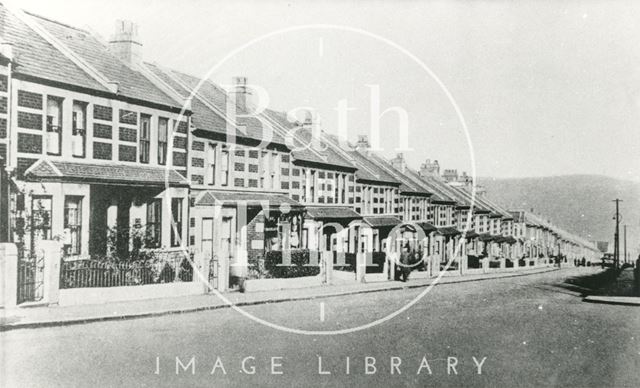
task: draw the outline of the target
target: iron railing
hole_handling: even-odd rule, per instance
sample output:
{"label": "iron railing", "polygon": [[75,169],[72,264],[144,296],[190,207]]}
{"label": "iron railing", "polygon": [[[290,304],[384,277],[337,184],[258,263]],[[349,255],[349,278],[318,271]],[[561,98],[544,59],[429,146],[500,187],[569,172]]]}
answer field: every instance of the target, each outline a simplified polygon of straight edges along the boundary
{"label": "iron railing", "polygon": [[193,280],[192,257],[187,257],[181,252],[166,252],[152,260],[124,261],[120,262],[98,258],[75,260],[62,260],[60,278],[60,289],[93,287],[112,287],[179,282],[189,282]]}

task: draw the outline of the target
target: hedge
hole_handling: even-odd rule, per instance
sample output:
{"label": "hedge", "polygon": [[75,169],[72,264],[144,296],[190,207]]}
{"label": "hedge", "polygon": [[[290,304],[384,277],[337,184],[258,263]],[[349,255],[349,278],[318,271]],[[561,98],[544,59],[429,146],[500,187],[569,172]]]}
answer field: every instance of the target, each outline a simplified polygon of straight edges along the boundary
{"label": "hedge", "polygon": [[268,277],[275,278],[293,278],[311,276],[315,276],[320,273],[320,269],[319,265],[308,266],[304,264],[309,264],[309,250],[305,249],[301,250],[291,250],[291,265],[283,266],[282,251],[271,251],[267,252],[264,263],[265,269]]}

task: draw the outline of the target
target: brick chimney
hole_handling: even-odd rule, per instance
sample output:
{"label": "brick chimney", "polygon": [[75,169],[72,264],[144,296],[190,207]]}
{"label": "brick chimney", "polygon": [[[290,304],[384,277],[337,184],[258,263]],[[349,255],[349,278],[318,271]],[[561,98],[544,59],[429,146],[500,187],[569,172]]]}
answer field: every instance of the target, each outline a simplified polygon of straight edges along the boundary
{"label": "brick chimney", "polygon": [[356,149],[362,151],[368,151],[370,148],[367,135],[358,135],[358,139],[356,143]]}
{"label": "brick chimney", "polygon": [[323,131],[320,120],[318,116],[314,117],[312,111],[305,111],[305,118],[302,127],[305,130],[310,132],[312,136],[311,147],[315,150],[324,154],[326,150],[327,145],[323,143],[322,139],[322,135]]}
{"label": "brick chimney", "polygon": [[391,159],[391,162],[392,166],[403,173],[406,171],[406,162],[404,159],[403,153],[398,153],[394,159]]}
{"label": "brick chimney", "polygon": [[115,24],[115,30],[109,41],[109,51],[124,62],[130,65],[138,65],[142,60],[142,49],[143,45],[140,41],[138,33],[138,26],[133,22],[125,20],[118,20]]}
{"label": "brick chimney", "polygon": [[442,176],[446,182],[450,183],[451,182],[457,182],[458,180],[458,174],[457,170],[453,169],[445,169],[443,174]]}
{"label": "brick chimney", "polygon": [[439,164],[437,160],[434,160],[432,163],[430,159],[427,159],[426,162],[421,165],[420,170],[419,172],[421,176],[425,177],[432,176],[439,176],[440,174],[440,168]]}
{"label": "brick chimney", "polygon": [[231,101],[235,101],[237,105],[239,112],[237,113],[247,113],[247,111],[251,106],[251,95],[252,97],[251,89],[247,87],[247,77],[237,76],[233,78],[233,88],[230,93],[230,97]]}

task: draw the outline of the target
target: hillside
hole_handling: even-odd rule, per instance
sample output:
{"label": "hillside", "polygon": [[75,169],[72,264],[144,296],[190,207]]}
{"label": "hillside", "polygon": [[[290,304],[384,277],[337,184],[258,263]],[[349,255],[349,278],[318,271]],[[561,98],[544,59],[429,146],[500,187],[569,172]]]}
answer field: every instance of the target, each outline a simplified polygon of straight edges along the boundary
{"label": "hillside", "polygon": [[[507,179],[479,178],[478,182],[486,188],[488,197],[510,209],[520,209],[531,210],[544,216],[563,228],[592,240],[601,240],[612,241],[615,224],[612,218],[615,213],[615,204],[611,201],[617,197],[623,200],[620,206],[622,217],[622,224],[628,224],[628,251],[635,252],[638,247],[640,231],[640,183],[631,182],[603,176],[589,175],[571,175],[535,178],[511,178]],[[622,225],[621,227],[621,250],[622,248]]]}

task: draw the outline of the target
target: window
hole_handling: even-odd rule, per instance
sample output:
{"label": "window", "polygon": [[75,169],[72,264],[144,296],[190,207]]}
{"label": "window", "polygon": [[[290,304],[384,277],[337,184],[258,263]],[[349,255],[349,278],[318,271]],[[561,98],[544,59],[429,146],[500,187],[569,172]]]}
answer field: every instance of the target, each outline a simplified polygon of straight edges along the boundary
{"label": "window", "polygon": [[36,240],[47,240],[51,239],[51,228],[52,222],[51,218],[52,212],[52,198],[49,196],[32,196],[31,217],[31,237],[32,249],[34,249]]}
{"label": "window", "polygon": [[141,115],[140,124],[140,140],[139,161],[142,163],[149,163],[150,139],[150,116],[146,115]]}
{"label": "window", "polygon": [[82,102],[74,101],[72,109],[72,155],[75,157],[85,157],[86,141],[86,108],[87,104]]}
{"label": "window", "polygon": [[56,97],[48,96],[47,99],[47,114],[46,118],[47,142],[47,154],[54,155],[61,155],[62,129],[62,99]]}
{"label": "window", "polygon": [[211,144],[211,142],[208,146],[207,155],[207,168],[206,172],[207,184],[211,185],[215,185],[216,181],[216,144]]}
{"label": "window", "polygon": [[307,171],[308,170],[304,169],[302,171],[302,180],[301,199],[303,203],[306,202],[307,202],[307,180],[308,178]]}
{"label": "window", "polygon": [[315,192],[316,180],[316,172],[315,170],[311,170],[311,181],[309,186],[310,190],[310,192],[308,200],[310,202],[316,202]]}
{"label": "window", "polygon": [[183,198],[173,198],[171,204],[172,219],[171,226],[171,247],[177,247],[181,245],[182,237],[182,218],[183,212],[182,204]]}
{"label": "window", "polygon": [[150,248],[157,248],[161,246],[161,206],[162,200],[158,198],[153,200],[147,204],[146,225],[146,246]]}
{"label": "window", "polygon": [[230,164],[229,158],[230,158],[228,150],[223,150],[222,152],[221,169],[222,179],[222,183],[221,181],[222,186],[227,186],[229,183],[229,162]]}
{"label": "window", "polygon": [[159,118],[158,125],[158,165],[165,165],[167,160],[168,138],[168,119],[164,118]]}
{"label": "window", "polygon": [[280,156],[277,152],[272,154],[271,173],[271,187],[272,189],[276,189],[280,188]]}
{"label": "window", "polygon": [[82,214],[82,197],[78,196],[65,196],[64,215],[64,228],[65,242],[68,247],[67,253],[70,255],[79,255],[81,252],[81,236]]}

